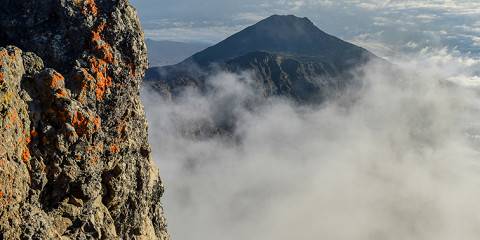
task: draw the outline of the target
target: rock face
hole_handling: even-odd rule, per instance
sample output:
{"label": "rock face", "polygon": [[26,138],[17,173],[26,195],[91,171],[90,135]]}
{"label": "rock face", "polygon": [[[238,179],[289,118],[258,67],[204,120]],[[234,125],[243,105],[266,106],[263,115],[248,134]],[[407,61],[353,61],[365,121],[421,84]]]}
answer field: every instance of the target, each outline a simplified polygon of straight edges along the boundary
{"label": "rock face", "polygon": [[186,86],[193,86],[207,91],[205,82],[209,75],[220,70],[232,72],[239,72],[247,70],[253,72],[255,83],[265,97],[272,96],[285,96],[304,103],[315,103],[322,102],[332,94],[337,94],[352,81],[351,71],[363,65],[370,60],[379,58],[362,48],[341,40],[322,31],[306,18],[300,18],[292,15],[286,16],[274,15],[231,36],[223,41],[196,54],[181,63],[171,66],[152,68],[147,71],[146,80],[155,88],[165,94],[174,96]]}
{"label": "rock face", "polygon": [[143,108],[139,99],[139,89],[147,64],[146,48],[136,13],[126,0],[0,0],[0,137],[0,239],[169,239],[160,199],[163,193],[163,185],[150,157],[150,149],[147,139],[147,127]]}

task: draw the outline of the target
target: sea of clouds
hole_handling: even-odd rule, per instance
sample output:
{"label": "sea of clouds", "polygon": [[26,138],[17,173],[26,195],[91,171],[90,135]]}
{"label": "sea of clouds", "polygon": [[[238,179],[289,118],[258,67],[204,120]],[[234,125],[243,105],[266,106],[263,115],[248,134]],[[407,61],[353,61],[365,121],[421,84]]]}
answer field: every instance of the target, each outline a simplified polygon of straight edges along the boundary
{"label": "sea of clouds", "polygon": [[[365,66],[357,79],[363,83],[361,88],[350,91],[319,106],[302,106],[281,97],[251,102],[256,96],[256,89],[252,88],[249,74],[220,73],[210,79],[209,83],[215,91],[203,95],[191,89],[175,100],[166,100],[148,88],[142,93],[150,126],[150,138],[155,158],[166,186],[164,201],[172,239],[183,240],[195,239],[236,240],[252,239],[353,240],[423,240],[480,239],[480,109],[478,70],[480,62],[445,49],[427,49],[417,53],[391,58],[396,70],[374,63]],[[200,137],[195,134],[203,125],[214,125],[226,118],[233,119],[235,128],[230,135],[216,134]]]}

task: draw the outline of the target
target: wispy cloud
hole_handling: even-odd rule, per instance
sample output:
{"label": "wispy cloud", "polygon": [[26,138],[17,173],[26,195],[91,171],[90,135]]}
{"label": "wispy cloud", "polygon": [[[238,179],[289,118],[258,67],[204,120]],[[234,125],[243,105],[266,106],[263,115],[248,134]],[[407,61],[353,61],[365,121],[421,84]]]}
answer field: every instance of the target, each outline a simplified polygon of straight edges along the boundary
{"label": "wispy cloud", "polygon": [[[147,91],[143,93],[150,125],[150,134],[154,152],[167,186],[165,204],[169,220],[169,229],[175,239],[238,239],[351,239],[368,240],[372,239],[477,240],[480,236],[477,230],[480,195],[477,190],[479,182],[480,134],[480,103],[477,97],[479,78],[474,72],[479,64],[478,60],[459,56],[447,49],[424,49],[416,54],[391,58],[397,67],[396,71],[377,64],[368,65],[358,80],[363,80],[363,88],[318,107],[302,107],[285,99],[271,99],[253,106],[246,104],[255,94],[255,89],[251,87],[248,73],[241,75],[221,73],[209,80],[215,91],[205,95],[192,91],[186,92],[181,98],[171,102]],[[225,116],[233,116],[236,120],[236,130],[232,139],[219,136],[198,139],[194,136],[198,126],[213,124]]]}

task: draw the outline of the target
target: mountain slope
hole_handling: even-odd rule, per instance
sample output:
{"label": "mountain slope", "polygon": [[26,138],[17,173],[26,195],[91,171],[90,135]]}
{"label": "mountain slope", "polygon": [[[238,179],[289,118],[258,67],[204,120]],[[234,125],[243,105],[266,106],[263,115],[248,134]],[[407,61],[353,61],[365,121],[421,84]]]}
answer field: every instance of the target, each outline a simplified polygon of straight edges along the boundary
{"label": "mountain slope", "polygon": [[350,71],[372,59],[378,59],[375,55],[362,48],[341,40],[322,31],[306,18],[301,18],[290,15],[286,16],[274,15],[229,37],[223,41],[196,54],[176,65],[159,68],[152,68],[147,71],[146,78],[149,84],[163,93],[175,96],[184,86],[195,86],[203,90],[208,90],[205,83],[209,76],[220,70],[236,72],[248,70],[253,72],[256,83],[266,96],[276,95],[289,97],[299,101],[308,103],[321,102],[329,95],[335,94],[349,84],[352,79]]}
{"label": "mountain slope", "polygon": [[192,56],[191,60],[201,65],[206,65],[215,62],[223,62],[246,54],[251,52],[260,51],[285,55],[303,56],[309,58],[321,61],[330,61],[338,63],[348,62],[350,59],[354,61],[364,55],[370,55],[367,51],[359,47],[327,34],[319,29],[308,18],[301,18],[291,15],[284,16],[274,15],[266,19],[235,34],[216,45],[196,54]]}

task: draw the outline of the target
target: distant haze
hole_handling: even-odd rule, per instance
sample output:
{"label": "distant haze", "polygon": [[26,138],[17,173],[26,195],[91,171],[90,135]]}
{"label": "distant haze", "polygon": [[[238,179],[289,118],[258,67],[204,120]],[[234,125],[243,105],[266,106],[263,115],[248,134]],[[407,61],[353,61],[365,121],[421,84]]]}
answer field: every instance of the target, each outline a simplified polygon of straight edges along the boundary
{"label": "distant haze", "polygon": [[151,39],[147,39],[146,42],[148,48],[149,60],[149,67],[159,66],[172,65],[178,63],[196,53],[210,46],[209,44],[203,43],[198,43],[192,42],[188,43],[169,41],[164,40],[156,41]]}

